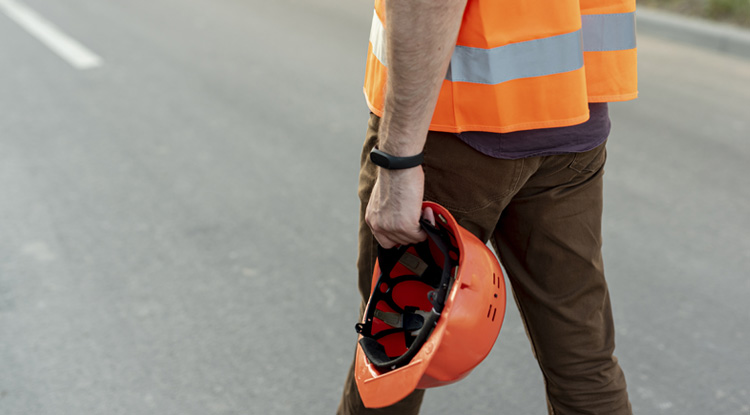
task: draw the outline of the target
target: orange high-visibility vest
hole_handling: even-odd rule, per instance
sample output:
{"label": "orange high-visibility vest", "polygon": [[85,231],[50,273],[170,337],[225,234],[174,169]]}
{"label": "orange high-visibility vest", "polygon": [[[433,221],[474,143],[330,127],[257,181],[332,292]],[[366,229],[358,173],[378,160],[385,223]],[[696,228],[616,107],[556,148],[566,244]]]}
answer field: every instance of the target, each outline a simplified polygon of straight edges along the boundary
{"label": "orange high-visibility vest", "polygon": [[[635,33],[635,0],[469,0],[448,72],[442,86],[430,126],[431,130],[450,132],[474,131],[501,132],[575,125],[588,120],[588,102],[608,102],[629,100],[637,97],[637,71]],[[384,0],[375,0],[375,11],[371,30],[364,89],[368,105],[375,114],[382,116],[387,76]]]}

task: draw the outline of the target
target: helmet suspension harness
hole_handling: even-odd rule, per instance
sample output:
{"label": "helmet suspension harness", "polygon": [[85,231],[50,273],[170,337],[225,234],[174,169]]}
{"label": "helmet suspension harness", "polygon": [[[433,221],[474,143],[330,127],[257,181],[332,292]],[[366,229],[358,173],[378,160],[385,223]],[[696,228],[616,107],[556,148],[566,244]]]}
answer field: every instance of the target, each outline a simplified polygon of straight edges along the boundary
{"label": "helmet suspension harness", "polygon": [[[435,226],[422,219],[420,225],[428,236],[427,240],[416,244],[387,249],[378,246],[378,260],[381,272],[370,297],[363,322],[356,325],[357,332],[362,336],[359,343],[368,360],[382,374],[408,364],[424,344],[438,322],[458,269],[459,251],[455,243],[455,238],[448,228],[439,223]],[[446,221],[441,215],[436,215],[439,220]]]}

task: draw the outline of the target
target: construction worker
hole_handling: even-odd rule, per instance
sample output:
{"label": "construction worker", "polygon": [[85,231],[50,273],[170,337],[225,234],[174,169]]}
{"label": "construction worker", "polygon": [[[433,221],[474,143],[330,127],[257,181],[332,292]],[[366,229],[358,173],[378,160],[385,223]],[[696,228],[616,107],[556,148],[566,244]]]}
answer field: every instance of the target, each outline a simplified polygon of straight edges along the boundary
{"label": "construction worker", "polygon": [[[490,241],[506,269],[528,336],[544,377],[550,414],[631,414],[624,375],[614,355],[614,328],[601,254],[602,178],[610,125],[607,102],[633,100],[637,95],[634,0],[467,0],[376,0],[364,88],[371,115],[362,155],[359,185],[361,204],[358,268],[363,307],[369,296],[377,243],[386,248],[425,240],[419,222],[423,200],[436,202],[450,210],[458,223],[483,241]],[[363,406],[350,370],[338,414],[418,414],[424,391],[417,390],[393,406],[374,410]],[[369,156],[375,148],[379,157]]]}

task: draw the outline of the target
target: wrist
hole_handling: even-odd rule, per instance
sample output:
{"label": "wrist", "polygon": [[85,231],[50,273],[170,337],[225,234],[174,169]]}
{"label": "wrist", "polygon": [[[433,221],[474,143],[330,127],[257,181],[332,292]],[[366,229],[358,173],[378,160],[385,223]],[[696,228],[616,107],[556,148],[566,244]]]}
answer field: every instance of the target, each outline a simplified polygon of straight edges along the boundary
{"label": "wrist", "polygon": [[396,156],[375,148],[373,148],[370,153],[370,160],[375,164],[382,168],[389,170],[401,170],[408,169],[420,166],[424,161],[423,151],[416,154],[405,156]]}
{"label": "wrist", "polygon": [[379,139],[376,147],[380,150],[390,155],[403,157],[408,156],[412,156],[422,152],[425,144],[428,131],[429,123],[425,124],[417,120],[418,116],[415,114],[408,114],[404,111],[396,114],[392,111],[385,109],[379,129]]}

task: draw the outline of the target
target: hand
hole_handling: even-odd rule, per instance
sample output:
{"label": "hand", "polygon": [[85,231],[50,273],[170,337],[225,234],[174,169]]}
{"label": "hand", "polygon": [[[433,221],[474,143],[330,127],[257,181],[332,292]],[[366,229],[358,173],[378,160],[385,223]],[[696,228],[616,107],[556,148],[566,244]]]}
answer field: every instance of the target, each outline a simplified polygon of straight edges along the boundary
{"label": "hand", "polygon": [[[426,235],[419,224],[424,186],[424,174],[422,168],[418,167],[404,170],[389,170],[381,169],[370,198],[366,211],[365,219],[379,244],[384,248],[388,249],[398,245],[403,245],[416,243],[426,239]],[[423,217],[434,224],[434,215],[431,209],[427,208],[423,213]]]}

